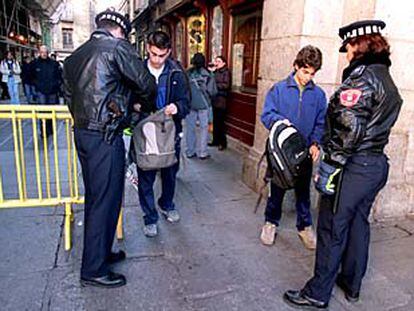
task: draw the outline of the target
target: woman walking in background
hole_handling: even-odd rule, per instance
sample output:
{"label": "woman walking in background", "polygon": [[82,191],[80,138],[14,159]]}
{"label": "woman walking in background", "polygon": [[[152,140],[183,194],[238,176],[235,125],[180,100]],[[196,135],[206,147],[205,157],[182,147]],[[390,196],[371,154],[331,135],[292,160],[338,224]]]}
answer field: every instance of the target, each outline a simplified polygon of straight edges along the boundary
{"label": "woman walking in background", "polygon": [[[204,55],[200,53],[196,53],[193,57],[191,62],[192,66],[188,71],[188,75],[190,80],[190,84],[192,97],[191,102],[191,109],[189,114],[186,119],[186,141],[187,147],[186,154],[189,159],[197,155],[202,160],[210,158],[210,156],[207,150],[208,138],[208,130],[209,108],[210,107],[212,98],[214,98],[217,93],[217,86],[211,74],[205,67],[205,59]],[[197,132],[196,128],[197,124],[200,128],[199,139],[197,139]],[[197,146],[197,140],[198,142],[198,149]]]}
{"label": "woman walking in background", "polygon": [[12,52],[8,51],[5,59],[1,62],[0,67],[0,71],[2,75],[2,82],[7,83],[8,89],[9,94],[11,99],[11,104],[20,104],[19,95],[19,85],[21,81],[20,75],[21,69],[19,63],[16,61]]}
{"label": "woman walking in background", "polygon": [[226,110],[226,104],[229,88],[230,90],[230,74],[225,58],[221,56],[216,57],[214,62],[216,70],[215,71],[215,79],[218,91],[217,95],[213,101],[213,141],[208,145],[213,146],[218,146],[218,150],[223,150],[227,147],[226,130],[225,126]]}

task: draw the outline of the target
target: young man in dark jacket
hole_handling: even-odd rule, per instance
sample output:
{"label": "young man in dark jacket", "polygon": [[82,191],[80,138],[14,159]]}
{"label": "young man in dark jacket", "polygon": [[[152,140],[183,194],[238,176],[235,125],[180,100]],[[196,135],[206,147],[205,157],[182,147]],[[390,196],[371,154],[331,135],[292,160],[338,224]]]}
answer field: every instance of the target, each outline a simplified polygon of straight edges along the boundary
{"label": "young man in dark jacket", "polygon": [[[322,89],[315,85],[312,79],[317,71],[322,67],[322,54],[318,48],[311,46],[306,46],[299,51],[294,62],[294,71],[286,79],[275,84],[267,94],[261,118],[263,124],[269,130],[276,121],[283,121],[287,124],[293,124],[307,141],[312,159],[308,161],[306,171],[301,179],[295,187],[297,219],[296,225],[299,236],[307,249],[316,249],[316,238],[312,226],[312,219],[310,211],[310,184],[312,173],[312,162],[318,161],[319,153],[319,147],[323,133],[327,103],[325,95]],[[277,227],[281,218],[282,204],[285,191],[271,182],[270,196],[267,202],[265,213],[265,222],[260,237],[263,245],[272,245],[275,239]]]}
{"label": "young man in dark jacket", "polygon": [[[172,115],[175,122],[177,136],[175,149],[178,161],[180,157],[180,145],[182,134],[182,121],[189,112],[189,89],[186,75],[181,66],[176,62],[170,58],[171,50],[171,42],[169,37],[165,32],[157,31],[152,33],[148,36],[147,51],[149,56],[146,62],[147,67],[150,72],[155,78],[158,88],[156,104],[156,110],[165,109],[165,114]],[[155,204],[153,187],[157,170],[144,171],[137,167],[138,177],[138,192],[140,205],[144,213],[144,234],[148,237],[155,237],[158,233],[157,223],[159,217]],[[161,212],[169,222],[174,223],[179,221],[180,217],[173,202],[175,191],[176,177],[179,167],[179,160],[175,165],[161,169],[162,194],[157,202]],[[145,118],[148,114],[143,113],[140,118]]]}
{"label": "young man in dark jacket", "polygon": [[125,252],[112,253],[111,250],[122,200],[125,172],[125,151],[122,132],[128,121],[128,116],[136,100],[141,104],[141,111],[153,111],[155,102],[156,88],[154,79],[150,74],[131,44],[125,39],[131,29],[128,19],[114,11],[107,10],[97,15],[95,19],[98,29],[92,33],[91,38],[66,59],[63,70],[65,98],[74,120],[74,134],[76,147],[81,165],[85,188],[85,210],[84,245],[81,272],[81,284],[104,287],[115,287],[125,285],[126,281],[123,275],[111,272],[110,265],[125,258]]}
{"label": "young man in dark jacket", "polygon": [[31,60],[30,56],[25,56],[23,59],[21,76],[24,93],[26,97],[28,105],[29,104],[34,103],[35,95],[35,88],[33,82],[33,62],[31,62]]}
{"label": "young man in dark jacket", "polygon": [[[61,70],[57,62],[48,56],[49,51],[47,46],[44,45],[39,48],[39,57],[33,62],[32,66],[33,80],[35,88],[37,104],[44,105],[58,105],[59,103],[58,95],[62,82],[62,77]],[[46,135],[48,136],[53,133],[52,120],[46,120]],[[43,135],[43,128],[40,126],[42,135]]]}

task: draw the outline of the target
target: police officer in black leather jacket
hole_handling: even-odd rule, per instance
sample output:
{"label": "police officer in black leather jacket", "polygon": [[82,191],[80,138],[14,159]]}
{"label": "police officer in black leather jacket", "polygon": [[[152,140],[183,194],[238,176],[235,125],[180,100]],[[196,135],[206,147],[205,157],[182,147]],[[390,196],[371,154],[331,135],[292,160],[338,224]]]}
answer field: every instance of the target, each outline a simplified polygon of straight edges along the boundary
{"label": "police officer in black leather jacket", "polygon": [[353,23],[340,29],[339,34],[343,41],[340,51],[346,52],[350,65],[343,71],[343,82],[331,98],[327,115],[327,126],[323,147],[325,155],[320,165],[315,185],[321,193],[317,231],[318,235],[314,275],[300,291],[290,290],[284,293],[284,300],[295,307],[327,309],[334,283],[344,292],[346,300],[354,302],[359,300],[361,284],[367,268],[370,231],[368,219],[372,205],[378,193],[386,184],[389,168],[388,159],[384,152],[384,148],[388,142],[391,129],[396,121],[400,111],[402,100],[389,72],[390,62],[390,46],[380,32],[385,26],[384,21],[368,20]]}
{"label": "police officer in black leather jacket", "polygon": [[125,152],[122,131],[128,124],[130,114],[134,103],[140,103],[142,112],[155,110],[156,83],[154,79],[129,42],[125,39],[131,29],[128,19],[115,11],[107,10],[97,15],[96,20],[98,28],[91,36],[90,40],[83,44],[64,62],[64,83],[65,97],[74,120],[74,130],[75,142],[82,168],[85,190],[85,208],[84,245],[81,272],[81,284],[105,287],[114,287],[126,285],[125,276],[110,271],[110,265],[125,258],[125,253],[122,251],[115,253],[111,251],[122,199],[124,183],[124,170]]}

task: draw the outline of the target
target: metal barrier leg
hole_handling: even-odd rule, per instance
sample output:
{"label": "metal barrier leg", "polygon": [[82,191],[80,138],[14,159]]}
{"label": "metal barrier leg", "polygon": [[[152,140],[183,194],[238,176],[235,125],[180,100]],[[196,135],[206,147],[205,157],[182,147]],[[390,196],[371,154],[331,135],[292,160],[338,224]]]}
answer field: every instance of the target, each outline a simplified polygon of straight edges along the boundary
{"label": "metal barrier leg", "polygon": [[65,234],[65,251],[69,251],[71,248],[71,220],[73,216],[72,211],[72,207],[70,203],[65,203],[65,222],[64,226]]}
{"label": "metal barrier leg", "polygon": [[121,206],[121,209],[118,220],[117,229],[116,231],[117,235],[117,239],[119,240],[123,240],[124,236],[123,231],[123,209]]}

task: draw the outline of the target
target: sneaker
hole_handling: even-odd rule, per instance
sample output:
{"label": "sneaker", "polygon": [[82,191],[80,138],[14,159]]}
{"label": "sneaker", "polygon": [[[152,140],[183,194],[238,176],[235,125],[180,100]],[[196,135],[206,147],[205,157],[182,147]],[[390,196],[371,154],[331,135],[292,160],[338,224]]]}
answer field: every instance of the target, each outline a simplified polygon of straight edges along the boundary
{"label": "sneaker", "polygon": [[160,209],[160,211],[164,216],[168,222],[173,223],[175,223],[179,221],[180,220],[180,216],[177,210],[166,210]]}
{"label": "sneaker", "polygon": [[311,250],[315,250],[316,248],[316,236],[312,226],[307,226],[309,227],[305,227],[304,230],[300,231],[298,231],[298,234],[301,240],[306,248]]}
{"label": "sneaker", "polygon": [[158,235],[158,233],[157,224],[147,224],[149,225],[145,225],[143,229],[144,235],[148,237],[154,237]]}
{"label": "sneaker", "polygon": [[185,156],[189,159],[196,157],[196,154],[188,154]]}
{"label": "sneaker", "polygon": [[260,239],[262,243],[262,244],[267,245],[269,246],[274,244],[276,236],[276,225],[272,223],[268,222],[266,222],[262,228]]}
{"label": "sneaker", "polygon": [[211,156],[211,155],[208,154],[204,156],[200,156],[199,159],[202,160],[206,160],[212,157]]}

